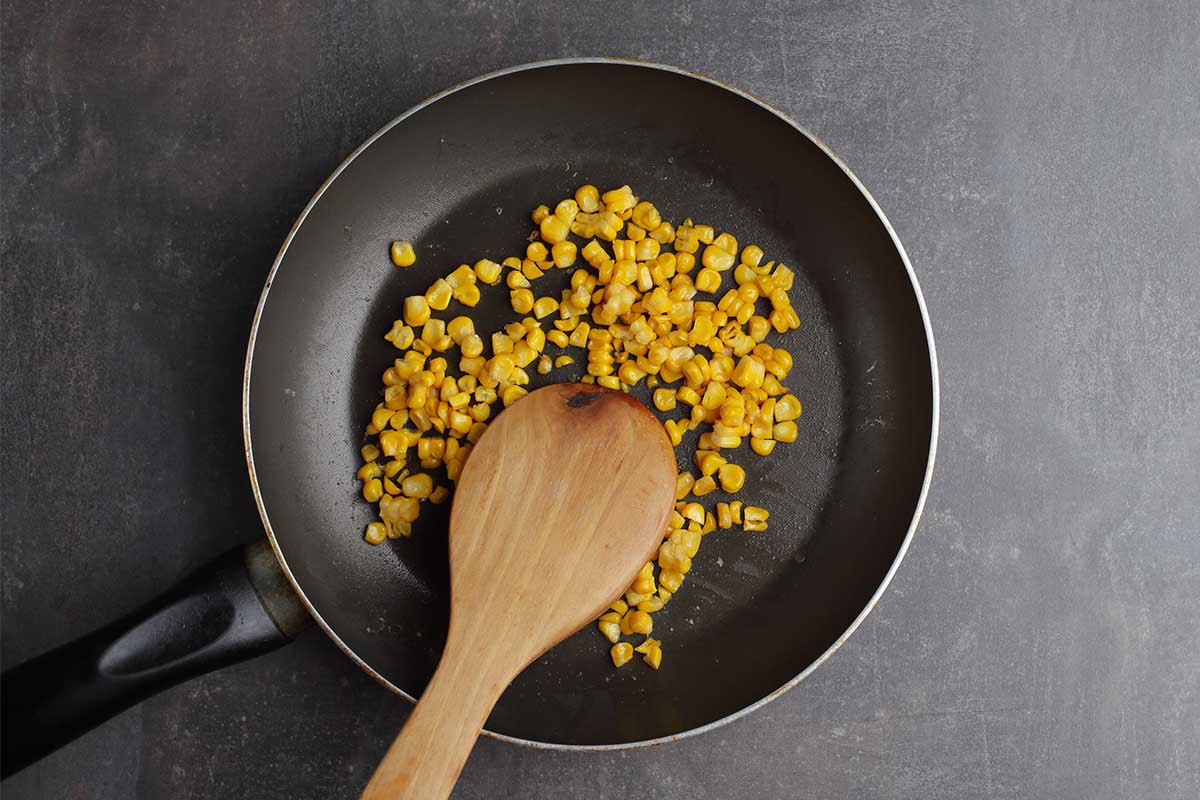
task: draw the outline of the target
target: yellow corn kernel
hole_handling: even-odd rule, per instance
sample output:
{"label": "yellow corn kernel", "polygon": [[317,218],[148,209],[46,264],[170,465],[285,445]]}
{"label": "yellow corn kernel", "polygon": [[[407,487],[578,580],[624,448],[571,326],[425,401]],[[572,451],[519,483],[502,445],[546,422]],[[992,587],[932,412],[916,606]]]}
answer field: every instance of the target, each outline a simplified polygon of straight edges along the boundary
{"label": "yellow corn kernel", "polygon": [[542,239],[552,245],[564,241],[570,232],[570,222],[564,220],[556,214],[547,216],[539,223],[539,229]]}
{"label": "yellow corn kernel", "polygon": [[631,386],[636,385],[640,380],[646,376],[645,372],[639,369],[634,361],[626,361],[621,366],[618,372],[621,381]]}
{"label": "yellow corn kernel", "polygon": [[469,307],[475,307],[481,298],[481,293],[478,287],[475,283],[470,283],[455,291],[453,296],[461,303]]}
{"label": "yellow corn kernel", "polygon": [[401,240],[392,242],[390,248],[390,256],[394,265],[398,267],[408,267],[415,263],[416,259],[415,251],[412,244],[408,241]]}
{"label": "yellow corn kernel", "polygon": [[636,204],[633,209],[632,221],[640,227],[647,231],[655,229],[661,224],[661,217],[659,212],[653,204],[643,201]]}
{"label": "yellow corn kernel", "polygon": [[385,456],[391,457],[398,456],[402,457],[407,447],[407,440],[404,434],[399,431],[389,430],[381,433],[379,437],[380,446]]}
{"label": "yellow corn kernel", "polygon": [[[544,318],[558,309],[558,302],[550,297],[541,297],[536,300],[532,307],[535,316],[539,319]],[[516,305],[514,301],[514,309]]]}
{"label": "yellow corn kernel", "polygon": [[655,646],[647,651],[643,657],[644,662],[657,671],[660,667],[662,659],[662,650],[660,646]]}
{"label": "yellow corn kernel", "polygon": [[719,472],[719,477],[722,490],[728,493],[734,493],[740,490],[745,484],[746,474],[744,468],[738,465],[732,464],[725,464],[720,467]]}
{"label": "yellow corn kernel", "polygon": [[432,479],[428,474],[422,473],[418,473],[407,477],[402,481],[401,487],[403,494],[407,497],[421,499],[428,498],[431,494],[433,490],[433,483]]}
{"label": "yellow corn kernel", "polygon": [[584,184],[577,189],[574,194],[574,198],[578,206],[579,210],[590,214],[595,213],[599,210],[600,204],[600,199],[598,190],[594,185],[588,184]]}
{"label": "yellow corn kernel", "polygon": [[697,450],[695,454],[694,459],[703,476],[710,476],[716,473],[722,466],[726,464],[726,460],[714,451],[707,451]]}
{"label": "yellow corn kernel", "polygon": [[513,290],[531,287],[529,279],[520,271],[512,271],[507,274],[505,281],[509,289]]}
{"label": "yellow corn kernel", "polygon": [[521,288],[510,291],[511,307],[518,313],[524,314],[530,312],[534,307],[534,298],[533,293],[528,289]]}
{"label": "yellow corn kernel", "polygon": [[772,433],[775,440],[786,443],[790,443],[796,440],[798,433],[798,429],[796,423],[792,421],[785,421],[774,425]]}
{"label": "yellow corn kernel", "polygon": [[612,643],[617,643],[621,635],[619,621],[619,616],[613,612],[608,612],[600,617],[597,623],[597,626],[601,633]]}
{"label": "yellow corn kernel", "polygon": [[701,258],[701,262],[704,267],[720,272],[728,270],[734,266],[736,256],[723,249],[714,244],[706,246]]}
{"label": "yellow corn kernel", "polygon": [[765,376],[765,368],[761,361],[749,355],[743,355],[731,377],[732,382],[744,388],[761,387]]}
{"label": "yellow corn kernel", "polygon": [[695,502],[685,503],[680,513],[687,520],[699,523],[703,523],[704,519],[704,508],[698,503]]}
{"label": "yellow corn kernel", "polygon": [[802,406],[800,400],[794,395],[788,394],[778,400],[775,406],[775,419],[779,422],[785,422],[797,419],[802,415]]}
{"label": "yellow corn kernel", "polygon": [[555,329],[547,332],[545,335],[547,340],[561,348],[565,348],[568,344],[569,340],[567,334],[560,330]]}
{"label": "yellow corn kernel", "polygon": [[372,444],[365,444],[360,449],[360,454],[363,460],[368,462],[378,459],[380,452],[379,448]]}
{"label": "yellow corn kernel", "polygon": [[727,529],[731,528],[733,524],[732,517],[728,503],[718,503],[716,506],[716,522],[718,527],[722,529]]}
{"label": "yellow corn kernel", "polygon": [[662,609],[664,605],[663,600],[655,596],[647,596],[637,604],[637,609],[646,613],[651,614],[656,613]]}
{"label": "yellow corn kernel", "polygon": [[631,209],[635,207],[637,200],[628,184],[606,192],[601,195],[601,201],[608,211],[618,214]]}
{"label": "yellow corn kernel", "polygon": [[636,609],[628,612],[628,626],[633,633],[648,635],[653,631],[653,621],[648,613]]}
{"label": "yellow corn kernel", "polygon": [[674,242],[675,238],[675,231],[673,227],[669,222],[661,221],[659,225],[653,229],[649,231],[648,236],[661,244],[668,244]]}
{"label": "yellow corn kernel", "polygon": [[758,507],[750,506],[746,506],[743,511],[743,530],[748,531],[762,531],[767,529],[767,521],[769,517],[769,512],[765,509]]}
{"label": "yellow corn kernel", "polygon": [[446,326],[446,332],[456,344],[461,344],[465,337],[475,333],[474,323],[468,316],[458,316],[451,320]]}
{"label": "yellow corn kernel", "polygon": [[740,259],[741,263],[753,267],[759,266],[764,256],[763,250],[756,245],[751,244],[743,248]]}
{"label": "yellow corn kernel", "polygon": [[509,385],[501,392],[501,399],[504,407],[506,408],[529,393],[520,386],[514,385]]}
{"label": "yellow corn kernel", "polygon": [[752,451],[761,456],[767,456],[772,453],[776,445],[776,441],[772,439],[757,437],[751,437],[750,444]]}
{"label": "yellow corn kernel", "polygon": [[536,262],[544,261],[548,256],[549,252],[544,243],[535,241],[529,244],[526,249],[526,259]]}
{"label": "yellow corn kernel", "polygon": [[695,477],[689,472],[684,472],[677,475],[676,494],[677,500],[683,500],[691,490],[695,482]]}
{"label": "yellow corn kernel", "polygon": [[676,392],[676,396],[678,401],[691,406],[699,405],[701,399],[699,395],[695,390],[688,386],[681,386]]}
{"label": "yellow corn kernel", "polygon": [[383,471],[381,467],[375,462],[369,462],[362,465],[356,473],[356,478],[365,482],[378,477]]}
{"label": "yellow corn kernel", "polygon": [[411,345],[414,339],[414,333],[411,327],[407,326],[402,318],[393,321],[392,328],[384,335],[384,339],[390,342],[399,350],[405,350]]}
{"label": "yellow corn kernel", "polygon": [[[460,351],[466,359],[474,359],[479,357],[483,351],[483,342],[481,337],[476,334],[472,333],[464,337],[460,345]],[[460,366],[465,371],[469,371],[462,365],[460,360]]]}
{"label": "yellow corn kernel", "polygon": [[430,308],[425,297],[420,295],[414,295],[406,298],[404,302],[404,308],[403,315],[406,324],[412,326],[420,326],[425,324],[430,317]]}
{"label": "yellow corn kernel", "polygon": [[659,548],[658,562],[662,570],[660,574],[660,582],[667,572],[673,572],[682,575],[691,570],[691,560],[680,545],[668,541],[662,543]]}
{"label": "yellow corn kernel", "polygon": [[705,475],[696,481],[692,489],[693,494],[698,497],[706,495],[710,493],[716,489],[716,483],[711,475]]}
{"label": "yellow corn kernel", "polygon": [[544,271],[538,262],[530,259],[526,259],[522,262],[521,273],[528,281],[536,280],[544,275]]}
{"label": "yellow corn kernel", "polygon": [[384,477],[382,480],[385,492],[389,495],[397,495],[401,494],[400,488],[390,477]]}
{"label": "yellow corn kernel", "polygon": [[554,214],[560,219],[569,224],[573,222],[580,210],[578,203],[572,199],[564,199],[557,204],[554,210]]}
{"label": "yellow corn kernel", "polygon": [[365,539],[369,544],[377,545],[383,542],[386,537],[386,526],[381,522],[375,521],[368,524],[365,531]]}
{"label": "yellow corn kernel", "polygon": [[681,442],[683,433],[687,430],[687,424],[684,420],[681,427],[681,421],[673,420],[668,420],[664,423],[664,427],[673,446],[678,446]]}
{"label": "yellow corn kernel", "polygon": [[696,291],[708,293],[714,293],[719,290],[721,282],[721,277],[719,272],[715,269],[706,266],[698,272],[695,282]]}
{"label": "yellow corn kernel", "polygon": [[488,285],[494,285],[498,283],[500,279],[502,271],[501,265],[488,259],[481,259],[474,264],[474,274],[478,280]]}
{"label": "yellow corn kernel", "polygon": [[425,300],[431,309],[438,310],[445,310],[448,306],[453,294],[451,286],[445,279],[438,278],[425,293]]}
{"label": "yellow corn kernel", "polygon": [[659,577],[660,592],[665,589],[673,594],[678,591],[683,581],[683,573],[665,569],[660,572]]}
{"label": "yellow corn kernel", "polygon": [[[676,276],[683,275],[685,276],[692,271],[695,265],[695,257],[688,253],[677,253],[673,254],[663,254],[666,255],[673,255],[673,265]],[[660,255],[660,259],[664,256]]]}
{"label": "yellow corn kernel", "polygon": [[620,642],[613,645],[610,651],[610,655],[614,666],[619,668],[630,661],[633,656],[633,648],[631,644],[626,642]]}
{"label": "yellow corn kernel", "polygon": [[544,375],[549,373],[553,367],[552,359],[549,356],[543,355],[537,359],[537,364],[536,369],[538,373]]}
{"label": "yellow corn kernel", "polygon": [[446,501],[449,496],[449,489],[443,486],[439,486],[433,490],[429,497],[430,502],[434,504],[440,504]]}
{"label": "yellow corn kernel", "polygon": [[547,217],[551,214],[550,209],[544,204],[536,207],[531,214],[531,218],[534,224],[539,224]]}
{"label": "yellow corn kernel", "polygon": [[381,481],[377,478],[372,478],[364,483],[362,494],[365,500],[369,502],[377,502],[383,494],[383,486]]}
{"label": "yellow corn kernel", "polygon": [[634,258],[640,262],[646,262],[656,260],[660,253],[660,246],[659,242],[653,239],[647,238],[636,243]]}
{"label": "yellow corn kernel", "polygon": [[653,562],[647,562],[643,567],[634,581],[632,587],[635,592],[645,595],[652,594],[656,591],[655,587],[653,573]]}
{"label": "yellow corn kernel", "polygon": [[570,267],[575,263],[577,256],[577,247],[573,242],[567,241],[562,241],[553,245],[552,250],[552,255],[555,266],[560,269],[564,269]]}
{"label": "yellow corn kernel", "polygon": [[738,242],[729,232],[724,232],[714,238],[712,244],[724,250],[734,256],[738,255]]}
{"label": "yellow corn kernel", "polygon": [[714,240],[715,231],[710,225],[694,225],[698,242],[705,244],[711,244]]}

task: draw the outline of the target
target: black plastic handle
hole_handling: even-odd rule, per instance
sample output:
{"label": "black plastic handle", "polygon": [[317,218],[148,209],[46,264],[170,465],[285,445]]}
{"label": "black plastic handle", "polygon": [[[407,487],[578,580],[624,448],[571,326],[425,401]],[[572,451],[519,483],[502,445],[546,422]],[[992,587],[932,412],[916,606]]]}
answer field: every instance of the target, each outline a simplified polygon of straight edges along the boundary
{"label": "black plastic handle", "polygon": [[6,778],[152,694],[205,672],[267,652],[288,642],[311,620],[283,574],[266,539],[225,554],[137,611],[74,642],[62,646],[5,672],[0,678],[2,717],[0,768]]}

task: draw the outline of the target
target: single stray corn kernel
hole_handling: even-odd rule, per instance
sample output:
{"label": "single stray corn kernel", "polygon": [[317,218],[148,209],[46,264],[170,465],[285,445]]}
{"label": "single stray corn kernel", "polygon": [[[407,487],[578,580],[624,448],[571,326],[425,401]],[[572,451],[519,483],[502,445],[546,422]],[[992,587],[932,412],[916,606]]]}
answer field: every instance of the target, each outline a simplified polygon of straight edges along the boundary
{"label": "single stray corn kernel", "polygon": [[416,260],[416,255],[412,244],[408,241],[401,240],[399,241],[393,241],[390,247],[390,256],[393,263],[396,267],[408,267],[414,264]]}

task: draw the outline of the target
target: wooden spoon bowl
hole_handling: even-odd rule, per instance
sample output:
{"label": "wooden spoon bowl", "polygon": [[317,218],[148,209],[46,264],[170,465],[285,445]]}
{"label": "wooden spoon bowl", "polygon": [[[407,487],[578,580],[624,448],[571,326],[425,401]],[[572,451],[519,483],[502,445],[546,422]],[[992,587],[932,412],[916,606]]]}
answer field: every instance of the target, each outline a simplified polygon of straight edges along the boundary
{"label": "wooden spoon bowl", "polygon": [[452,596],[448,638],[437,671],[362,795],[363,799],[448,797],[490,710],[511,681],[530,662],[598,616],[627,587],[661,542],[675,499],[676,466],[673,449],[659,420],[642,404],[623,393],[585,384],[556,384],[533,392],[499,415],[478,442],[458,482],[450,518],[449,547]]}

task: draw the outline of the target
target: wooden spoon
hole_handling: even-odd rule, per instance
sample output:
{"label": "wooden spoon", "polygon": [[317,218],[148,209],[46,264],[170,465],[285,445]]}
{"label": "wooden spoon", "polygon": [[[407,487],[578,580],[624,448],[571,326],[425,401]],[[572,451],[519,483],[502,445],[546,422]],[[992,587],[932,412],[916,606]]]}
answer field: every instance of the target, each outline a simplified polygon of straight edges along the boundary
{"label": "wooden spoon", "polygon": [[675,499],[676,467],[673,449],[659,420],[644,406],[624,393],[584,384],[557,384],[534,391],[498,416],[478,442],[458,482],[450,520],[451,615],[447,642],[435,675],[361,796],[366,800],[448,797],[489,713],[508,684],[530,662],[598,616],[627,587],[661,542]]}

